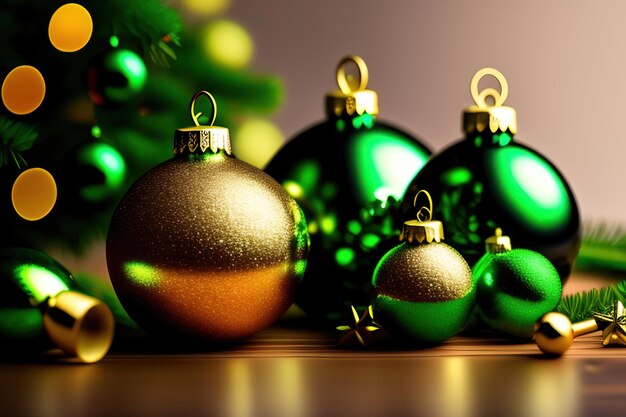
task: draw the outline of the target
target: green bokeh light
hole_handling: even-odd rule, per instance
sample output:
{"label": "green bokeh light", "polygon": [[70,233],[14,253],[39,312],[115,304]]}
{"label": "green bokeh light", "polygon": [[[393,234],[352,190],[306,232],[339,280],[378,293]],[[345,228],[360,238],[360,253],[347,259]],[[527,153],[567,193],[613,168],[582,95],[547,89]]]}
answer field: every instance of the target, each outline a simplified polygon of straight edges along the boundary
{"label": "green bokeh light", "polygon": [[444,172],[441,176],[441,182],[446,186],[452,187],[456,186],[460,186],[469,183],[472,179],[472,172],[468,168],[464,167],[456,167],[451,169]]}
{"label": "green bokeh light", "polygon": [[343,266],[348,266],[353,262],[355,258],[355,254],[353,249],[346,247],[338,249],[335,253],[335,259],[338,265]]}

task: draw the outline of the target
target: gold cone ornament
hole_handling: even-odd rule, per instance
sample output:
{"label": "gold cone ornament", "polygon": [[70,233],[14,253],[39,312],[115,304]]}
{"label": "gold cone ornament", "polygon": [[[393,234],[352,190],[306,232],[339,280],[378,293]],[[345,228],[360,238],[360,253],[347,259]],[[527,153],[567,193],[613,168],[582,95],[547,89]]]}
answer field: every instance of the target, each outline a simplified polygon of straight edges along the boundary
{"label": "gold cone ornament", "polygon": [[191,100],[191,114],[197,126],[179,129],[175,133],[174,157],[144,174],[128,191],[119,204],[113,216],[107,239],[107,262],[113,286],[127,312],[142,328],[152,334],[204,340],[229,341],[247,337],[269,326],[281,316],[289,307],[305,269],[309,240],[305,218],[298,205],[277,182],[260,170],[231,156],[229,129],[212,125],[200,126],[195,108],[197,99],[204,95],[211,100],[213,122],[216,114],[216,103],[207,91],[200,91]]}

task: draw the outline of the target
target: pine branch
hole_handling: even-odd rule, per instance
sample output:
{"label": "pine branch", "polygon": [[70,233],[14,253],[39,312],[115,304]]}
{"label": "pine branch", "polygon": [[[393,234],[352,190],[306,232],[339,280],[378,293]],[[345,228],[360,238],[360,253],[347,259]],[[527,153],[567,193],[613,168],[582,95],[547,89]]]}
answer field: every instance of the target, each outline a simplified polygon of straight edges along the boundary
{"label": "pine branch", "polygon": [[105,2],[94,3],[92,7],[98,7],[102,18],[101,23],[104,31],[101,35],[115,35],[123,37],[129,35],[139,39],[145,51],[157,65],[169,66],[169,60],[176,60],[176,55],[170,45],[180,46],[178,34],[181,29],[181,22],[177,12],[166,6],[159,0],[109,0]]}
{"label": "pine branch", "polygon": [[26,165],[26,162],[20,153],[31,148],[39,133],[31,126],[24,123],[13,121],[5,117],[0,115],[0,144],[2,147],[0,154],[0,168],[8,163],[10,157],[21,170],[21,165]]}
{"label": "pine branch", "polygon": [[580,252],[576,260],[576,267],[584,269],[588,269],[618,271],[626,271],[626,230],[624,227],[609,225],[605,223],[599,223],[597,224],[586,224],[583,228],[584,232]]}
{"label": "pine branch", "polygon": [[576,322],[586,320],[592,317],[594,313],[598,313],[607,314],[613,306],[615,300],[619,300],[626,303],[626,279],[615,285],[599,289],[593,289],[586,291],[563,297],[560,302],[555,311],[562,313],[569,317],[572,322]]}

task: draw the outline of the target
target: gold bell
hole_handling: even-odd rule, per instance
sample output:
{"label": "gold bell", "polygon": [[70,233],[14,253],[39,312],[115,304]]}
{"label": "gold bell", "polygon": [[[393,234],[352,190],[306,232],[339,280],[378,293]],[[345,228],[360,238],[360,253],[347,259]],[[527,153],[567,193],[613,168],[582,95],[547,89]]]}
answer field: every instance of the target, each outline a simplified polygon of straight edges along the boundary
{"label": "gold bell", "polygon": [[84,363],[91,363],[96,362],[106,355],[112,343],[115,323],[110,309],[102,302],[92,297],[73,291],[64,291],[48,299],[43,318],[44,328],[53,343],[65,353]]}

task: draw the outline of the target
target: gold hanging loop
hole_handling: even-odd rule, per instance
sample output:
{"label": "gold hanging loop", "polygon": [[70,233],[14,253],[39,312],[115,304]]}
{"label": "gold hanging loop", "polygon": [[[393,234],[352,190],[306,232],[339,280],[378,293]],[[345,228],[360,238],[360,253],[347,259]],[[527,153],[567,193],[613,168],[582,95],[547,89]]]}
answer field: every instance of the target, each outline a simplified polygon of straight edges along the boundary
{"label": "gold hanging loop", "polygon": [[[423,222],[428,222],[432,220],[432,212],[433,206],[432,199],[428,191],[424,190],[420,190],[415,196],[413,205],[417,208],[417,202],[419,195],[423,193],[426,197],[428,201],[429,207],[423,206],[418,210],[416,215],[418,221]],[[428,217],[423,213],[426,212]]]}
{"label": "gold hanging loop", "polygon": [[[481,108],[494,107],[499,107],[503,105],[508,95],[508,84],[502,73],[494,68],[486,67],[476,72],[471,81],[470,88],[471,95],[477,106]],[[479,92],[478,89],[479,80],[488,75],[492,76],[500,83],[500,92],[493,88],[487,88]],[[486,98],[490,96],[495,100],[493,106],[489,106],[486,102]]]}
{"label": "gold hanging loop", "polygon": [[213,96],[209,92],[205,90],[198,91],[192,98],[190,105],[190,110],[192,118],[196,126],[201,126],[198,120],[202,113],[202,112],[195,113],[195,105],[197,100],[200,96],[205,95],[210,101],[212,106],[211,110],[211,114],[209,118],[210,120],[209,126],[213,126],[216,119],[217,113],[217,105],[215,100]]}
{"label": "gold hanging loop", "polygon": [[[362,91],[366,89],[369,79],[369,75],[367,66],[364,60],[360,57],[356,55],[349,55],[342,59],[337,68],[337,82],[340,89],[345,95],[349,95],[357,91]],[[345,66],[351,62],[357,65],[359,83],[356,89],[352,88],[351,85],[352,77],[347,76],[345,70]]]}

